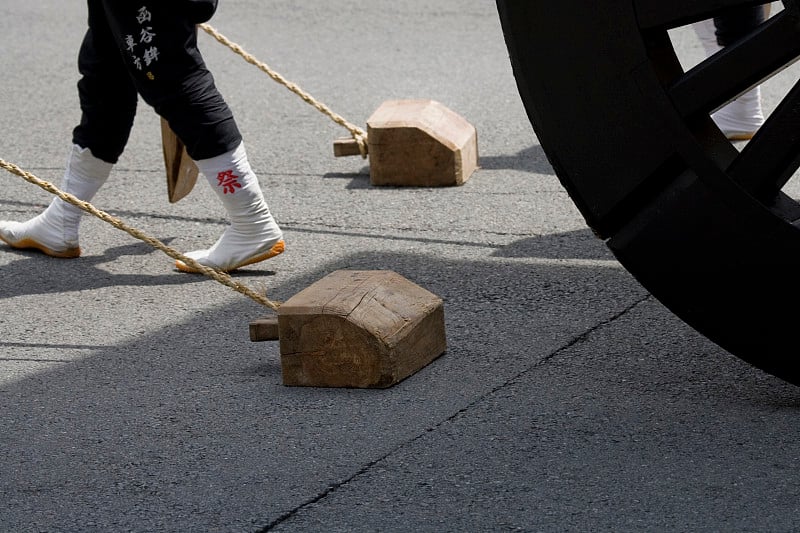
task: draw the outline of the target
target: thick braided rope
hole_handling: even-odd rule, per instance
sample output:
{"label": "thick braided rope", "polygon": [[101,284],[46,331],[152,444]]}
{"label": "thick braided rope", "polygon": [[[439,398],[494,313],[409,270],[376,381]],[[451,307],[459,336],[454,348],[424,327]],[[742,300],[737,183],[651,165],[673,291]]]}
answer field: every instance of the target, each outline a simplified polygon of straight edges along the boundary
{"label": "thick braided rope", "polygon": [[117,218],[96,208],[89,203],[81,200],[70,194],[62,191],[50,183],[40,179],[15,165],[7,162],[0,158],[0,167],[40,187],[67,202],[126,232],[132,236],[160,250],[173,259],[179,260],[218,282],[229,287],[261,304],[274,310],[278,309],[279,305],[242,284],[233,280],[227,273],[207,267],[169,247],[160,241],[148,236],[136,229],[128,226]]}
{"label": "thick braided rope", "polygon": [[348,130],[358,145],[361,156],[366,159],[368,151],[366,138],[367,134],[364,130],[352,124],[304,91],[295,84],[287,80],[281,75],[273,70],[266,64],[260,61],[224,36],[211,26],[207,24],[201,24],[200,28],[239,55],[247,62],[256,66],[277,82],[283,85],[331,119]]}

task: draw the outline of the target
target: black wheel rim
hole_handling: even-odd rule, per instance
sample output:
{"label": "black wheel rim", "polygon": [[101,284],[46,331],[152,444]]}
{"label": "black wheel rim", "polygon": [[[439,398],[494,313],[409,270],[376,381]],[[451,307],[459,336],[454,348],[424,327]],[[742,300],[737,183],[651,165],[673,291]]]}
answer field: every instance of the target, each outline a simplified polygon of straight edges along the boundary
{"label": "black wheel rim", "polygon": [[744,38],[685,72],[667,33],[672,29],[712,17],[732,8],[762,3],[737,0],[627,0],[542,2],[535,0],[496,0],[517,85],[532,126],[561,183],[596,234],[605,241],[623,266],[653,295],[680,318],[729,352],[768,372],[800,385],[800,370],[795,368],[794,311],[800,298],[800,227],[800,205],[780,190],[800,166],[800,84],[791,89],[756,134],[741,151],[723,136],[708,115],[753,85],[770,78],[800,57],[800,14],[796,0],[786,0],[782,10]]}

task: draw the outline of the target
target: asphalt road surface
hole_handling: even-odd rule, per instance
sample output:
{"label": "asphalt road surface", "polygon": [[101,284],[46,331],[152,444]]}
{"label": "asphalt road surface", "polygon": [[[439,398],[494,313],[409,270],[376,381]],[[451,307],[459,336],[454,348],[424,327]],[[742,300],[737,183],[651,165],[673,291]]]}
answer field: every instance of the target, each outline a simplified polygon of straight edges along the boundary
{"label": "asphalt road surface", "polygon": [[[137,531],[797,531],[800,526],[800,389],[749,366],[687,327],[644,290],[593,235],[557,179],[530,127],[517,92],[494,3],[486,0],[323,2],[223,0],[211,25],[351,122],[360,125],[387,99],[434,98],[468,120],[478,130],[480,167],[460,188],[388,188],[371,186],[367,160],[333,157],[332,143],[347,131],[204,33],[200,46],[243,132],[250,159],[287,241],[286,254],[238,272],[233,279],[283,301],[336,269],[391,269],[444,299],[448,349],[440,358],[387,390],[284,387],[278,343],[251,343],[247,325],[269,310],[212,279],[178,272],[165,254],[89,215],[82,224],[80,260],[59,260],[0,246],[0,531],[7,532]],[[78,113],[76,53],[85,28],[86,6],[82,0],[4,0],[0,13],[0,158],[58,185]],[[93,204],[181,252],[209,246],[226,226],[224,210],[204,181],[176,205],[167,201],[158,117],[142,102],[129,146]],[[32,218],[50,201],[50,194],[5,171],[0,176],[0,219]],[[791,68],[764,85],[765,107],[771,111],[798,77]],[[675,47],[687,62],[698,61],[703,51],[692,31],[676,29]],[[786,190],[799,197],[794,179]]]}

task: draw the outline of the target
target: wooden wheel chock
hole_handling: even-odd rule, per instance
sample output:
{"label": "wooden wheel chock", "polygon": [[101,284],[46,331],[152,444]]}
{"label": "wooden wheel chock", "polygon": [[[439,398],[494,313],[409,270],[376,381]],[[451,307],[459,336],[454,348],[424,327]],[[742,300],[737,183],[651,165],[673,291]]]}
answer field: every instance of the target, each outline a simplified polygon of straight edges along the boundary
{"label": "wooden wheel chock", "polygon": [[339,270],[314,283],[282,304],[277,311],[277,315],[258,319],[250,323],[250,337],[252,341],[279,340],[284,385],[296,386],[371,388],[386,388],[408,377],[441,355],[446,349],[443,303],[440,298],[392,271],[373,271]]}
{"label": "wooden wheel chock", "polygon": [[[477,133],[474,127],[462,117],[435,100],[392,100],[384,102],[367,120],[367,146],[370,164],[370,180],[373,185],[404,186],[445,186],[462,185],[478,167]],[[350,138],[335,140],[334,145],[334,156],[360,155],[356,140]]]}

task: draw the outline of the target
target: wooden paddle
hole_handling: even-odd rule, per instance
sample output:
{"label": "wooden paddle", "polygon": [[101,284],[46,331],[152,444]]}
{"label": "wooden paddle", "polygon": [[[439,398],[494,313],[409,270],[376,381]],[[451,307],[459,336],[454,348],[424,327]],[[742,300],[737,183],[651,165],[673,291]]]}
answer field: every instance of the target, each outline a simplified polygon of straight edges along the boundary
{"label": "wooden paddle", "polygon": [[169,203],[175,203],[190,193],[196,182],[199,172],[195,163],[188,155],[183,143],[172,130],[166,120],[161,117],[162,145],[166,172]]}

